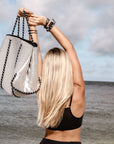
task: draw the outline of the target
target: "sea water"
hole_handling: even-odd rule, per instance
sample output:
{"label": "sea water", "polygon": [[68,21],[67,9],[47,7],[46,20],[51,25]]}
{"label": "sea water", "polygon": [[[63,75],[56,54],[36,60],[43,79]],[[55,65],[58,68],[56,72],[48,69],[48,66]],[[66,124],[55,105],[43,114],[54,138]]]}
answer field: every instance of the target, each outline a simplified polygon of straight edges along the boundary
{"label": "sea water", "polygon": [[[30,95],[23,98],[19,98],[11,96],[10,96],[2,89],[0,89],[0,144],[39,144],[45,133],[45,129],[37,126],[36,123],[38,111],[37,99],[35,93],[34,95]],[[114,83],[104,82],[85,82],[86,84],[86,89],[85,93],[86,101],[86,107],[84,116],[83,121],[81,133],[81,140],[82,144],[114,144]]]}

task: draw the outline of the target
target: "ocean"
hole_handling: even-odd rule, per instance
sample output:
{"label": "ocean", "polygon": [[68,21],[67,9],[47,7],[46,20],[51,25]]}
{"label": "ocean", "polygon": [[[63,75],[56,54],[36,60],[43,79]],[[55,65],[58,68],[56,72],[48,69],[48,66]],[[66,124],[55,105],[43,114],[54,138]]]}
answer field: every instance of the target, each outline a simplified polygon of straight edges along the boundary
{"label": "ocean", "polygon": [[[35,94],[27,96],[23,98],[19,98],[11,96],[10,96],[2,89],[0,89],[0,144],[39,144],[45,133],[45,129],[37,126],[36,123],[38,111],[37,101],[36,96]],[[81,133],[81,140],[82,144],[114,144],[114,83],[112,82],[101,82],[85,81],[86,87],[85,95],[86,99],[86,107],[84,116],[83,121]]]}

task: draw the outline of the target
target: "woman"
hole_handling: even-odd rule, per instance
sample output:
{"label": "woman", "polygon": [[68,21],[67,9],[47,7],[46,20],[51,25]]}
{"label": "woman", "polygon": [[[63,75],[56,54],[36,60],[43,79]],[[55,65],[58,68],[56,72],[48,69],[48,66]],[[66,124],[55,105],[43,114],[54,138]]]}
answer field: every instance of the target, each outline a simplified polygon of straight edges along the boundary
{"label": "woman", "polygon": [[[46,128],[45,136],[40,143],[41,144],[68,144],[72,143],[77,144],[81,144],[81,140],[80,136],[81,132],[81,128],[85,107],[85,84],[84,82],[81,68],[77,55],[73,46],[69,39],[56,27],[55,22],[51,21],[47,18],[44,16],[39,16],[35,15],[30,11],[22,7],[23,8],[20,8],[18,12],[18,16],[23,16],[23,12],[24,10],[27,14],[32,35],[34,40],[38,45],[38,49],[39,61],[38,59],[39,67],[39,75],[41,79],[41,87],[39,91],[37,92],[38,106],[39,106],[38,119],[37,121],[38,125]],[[46,54],[43,62],[39,45],[36,27],[36,26],[40,25],[44,26],[48,32],[50,32],[63,48],[64,49],[57,48],[53,48],[49,50]]]}

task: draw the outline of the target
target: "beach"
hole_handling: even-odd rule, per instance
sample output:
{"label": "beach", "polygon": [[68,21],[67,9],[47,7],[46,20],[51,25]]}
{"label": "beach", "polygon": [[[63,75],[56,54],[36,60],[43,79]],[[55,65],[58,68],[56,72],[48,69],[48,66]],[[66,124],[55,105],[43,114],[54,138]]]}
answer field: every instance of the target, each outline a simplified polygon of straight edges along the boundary
{"label": "beach", "polygon": [[[45,129],[37,126],[36,123],[38,111],[38,107],[37,102],[36,95],[31,95],[21,98],[10,96],[2,89],[0,89],[0,144],[39,144],[45,133]],[[86,82],[86,89],[85,93],[86,99],[86,107],[82,126],[81,135],[81,140],[82,144],[114,144],[114,83],[94,82]]]}

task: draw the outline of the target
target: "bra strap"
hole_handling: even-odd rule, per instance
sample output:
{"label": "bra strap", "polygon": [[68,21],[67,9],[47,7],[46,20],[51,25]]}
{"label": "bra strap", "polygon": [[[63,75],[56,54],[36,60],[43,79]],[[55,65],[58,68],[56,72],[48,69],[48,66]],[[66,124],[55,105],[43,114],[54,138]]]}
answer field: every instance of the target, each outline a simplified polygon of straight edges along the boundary
{"label": "bra strap", "polygon": [[69,107],[71,106],[71,105],[73,94],[71,96]]}

